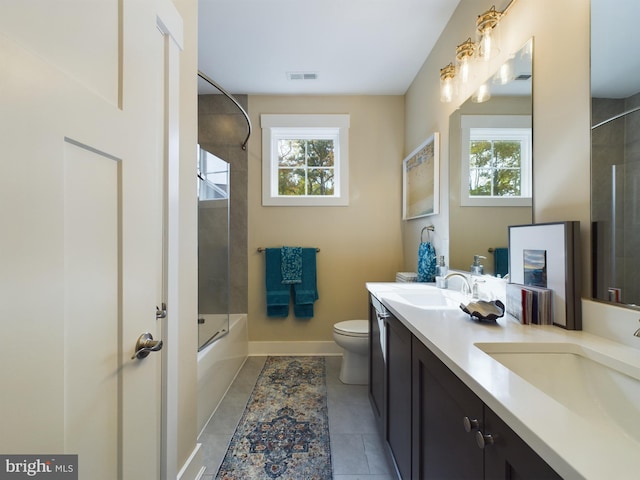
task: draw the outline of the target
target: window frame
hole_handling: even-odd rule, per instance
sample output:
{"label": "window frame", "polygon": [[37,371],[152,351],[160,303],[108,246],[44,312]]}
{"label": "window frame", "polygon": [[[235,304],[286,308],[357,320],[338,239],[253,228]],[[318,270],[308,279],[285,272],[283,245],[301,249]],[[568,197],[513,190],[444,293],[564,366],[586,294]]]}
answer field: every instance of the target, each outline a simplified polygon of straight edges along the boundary
{"label": "window frame", "polygon": [[[460,180],[461,206],[523,206],[528,207],[532,206],[532,123],[530,115],[461,115],[461,175]],[[521,187],[522,195],[517,197],[479,196],[473,196],[469,194],[470,152],[470,143],[472,139],[472,133],[474,129],[487,132],[492,130],[496,132],[490,140],[524,139],[523,148],[521,152]]]}
{"label": "window frame", "polygon": [[[347,206],[349,202],[349,145],[348,132],[350,124],[350,116],[346,114],[262,114],[260,118],[262,131],[262,206]],[[325,196],[315,195],[278,195],[278,140],[287,137],[291,139],[299,138],[312,139],[316,133],[319,139],[325,139],[329,137],[334,140],[334,194]]]}

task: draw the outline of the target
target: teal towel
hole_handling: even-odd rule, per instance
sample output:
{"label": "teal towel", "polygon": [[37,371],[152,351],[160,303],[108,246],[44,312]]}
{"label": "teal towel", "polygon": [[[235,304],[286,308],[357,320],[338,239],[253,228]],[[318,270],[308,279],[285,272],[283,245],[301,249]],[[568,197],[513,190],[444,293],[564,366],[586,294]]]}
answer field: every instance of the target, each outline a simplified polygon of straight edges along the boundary
{"label": "teal towel", "polygon": [[508,273],[509,269],[508,248],[501,247],[494,249],[494,274],[503,277]]}
{"label": "teal towel", "polygon": [[272,317],[287,317],[289,312],[290,294],[291,286],[282,284],[281,269],[281,248],[265,248],[265,276],[267,316]]}
{"label": "teal towel", "polygon": [[421,242],[419,246],[418,255],[417,282],[435,282],[436,258],[436,251],[432,244],[428,242]]}
{"label": "teal towel", "polygon": [[317,289],[316,256],[316,248],[302,248],[302,279],[301,283],[293,285],[294,293],[294,312],[296,317],[301,318],[312,318],[314,315],[314,303],[319,297]]}
{"label": "teal towel", "polygon": [[281,250],[281,264],[282,284],[297,284],[302,282],[302,247],[290,247],[284,246]]}

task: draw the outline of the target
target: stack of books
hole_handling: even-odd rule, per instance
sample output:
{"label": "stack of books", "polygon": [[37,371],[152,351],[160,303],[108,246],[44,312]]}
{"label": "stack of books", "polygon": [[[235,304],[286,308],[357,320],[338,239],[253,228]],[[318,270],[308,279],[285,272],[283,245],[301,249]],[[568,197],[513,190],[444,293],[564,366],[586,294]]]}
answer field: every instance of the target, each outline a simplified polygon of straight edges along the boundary
{"label": "stack of books", "polygon": [[534,286],[511,283],[507,284],[506,297],[506,312],[519,320],[523,324],[553,325],[552,290],[546,288]]}
{"label": "stack of books", "polygon": [[396,275],[396,282],[416,282],[417,280],[417,273],[415,272],[397,272]]}

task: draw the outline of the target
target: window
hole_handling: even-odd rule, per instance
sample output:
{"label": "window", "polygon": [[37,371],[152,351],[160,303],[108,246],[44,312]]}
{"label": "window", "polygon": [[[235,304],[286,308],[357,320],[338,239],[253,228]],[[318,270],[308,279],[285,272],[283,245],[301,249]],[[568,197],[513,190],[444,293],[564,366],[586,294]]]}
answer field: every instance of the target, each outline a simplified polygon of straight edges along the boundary
{"label": "window", "polygon": [[263,206],[348,206],[348,141],[349,115],[271,115],[263,114],[261,118],[263,153]]}
{"label": "window", "polygon": [[197,185],[198,199],[202,200],[229,199],[229,164],[213,154],[203,149],[198,144],[197,148],[198,152],[197,173],[198,181]]}
{"label": "window", "polygon": [[530,116],[507,115],[503,116],[462,116],[462,131],[461,206],[531,206],[531,155],[532,145]]}

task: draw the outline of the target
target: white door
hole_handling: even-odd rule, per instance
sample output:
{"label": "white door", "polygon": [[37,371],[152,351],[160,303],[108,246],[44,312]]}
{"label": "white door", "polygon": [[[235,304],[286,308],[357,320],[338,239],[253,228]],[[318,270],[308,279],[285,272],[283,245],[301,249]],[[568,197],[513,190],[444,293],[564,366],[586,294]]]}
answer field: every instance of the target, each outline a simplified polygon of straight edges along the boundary
{"label": "white door", "polygon": [[169,0],[0,0],[0,453],[5,454],[78,454],[80,480],[153,479],[160,478],[161,420],[161,360],[164,350],[140,359],[132,358],[137,337],[147,331],[156,339],[163,339],[162,322],[156,319],[156,306],[166,301],[162,286],[164,169],[175,128],[167,118],[167,87],[175,88],[176,55],[171,29],[181,30],[180,19]]}

